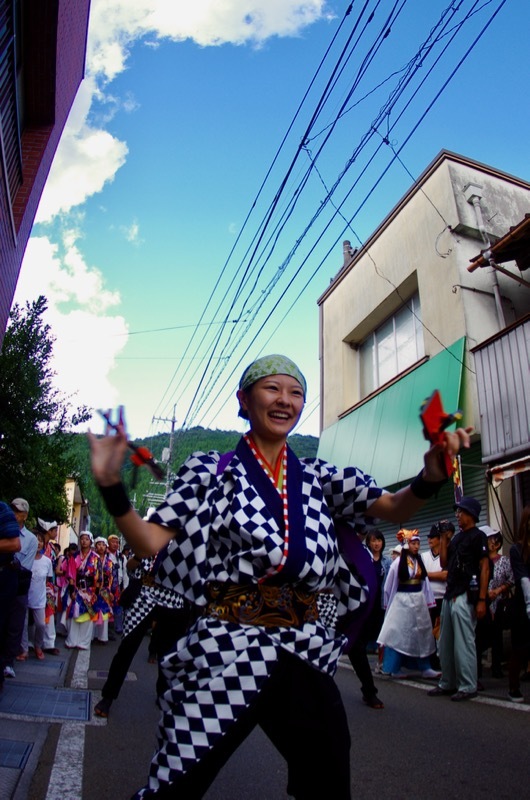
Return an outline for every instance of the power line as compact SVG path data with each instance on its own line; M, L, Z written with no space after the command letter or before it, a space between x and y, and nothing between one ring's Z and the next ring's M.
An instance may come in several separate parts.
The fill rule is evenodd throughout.
M382 138L380 143L375 149L375 151L346 196L338 206L334 205L331 201L333 193L345 177L347 170L343 171L337 180L335 188L327 192L326 196L320 204L326 204L329 202L335 209L335 213L324 227L317 239L310 252L312 252L323 236L328 231L332 221L339 215L346 219L340 210L346 201L362 176L363 176L374 159L376 154L380 154L383 144L389 145L389 134L395 127L412 101L417 95L419 90L423 85L428 76L426 76L412 95L394 122L390 126L390 115L394 107L398 97L403 93L406 83L400 82L396 88L396 93L389 98L389 104L385 109L385 113L378 115L378 126L384 118L387 124L385 134L381 134L377 131ZM419 118L406 137L403 143L397 152L393 148L394 156L383 171L372 185L369 192L365 195L364 199L355 212L349 219L348 225L351 226L354 218L380 183L383 177L413 135L417 128L438 98L465 59L473 49L484 32L504 4L504 0L490 19L488 23L482 30L468 49L451 74L422 113ZM253 324L257 317L263 307L263 302L259 302L261 298L254 304L254 308L252 320L244 318L250 309L248 309L251 296L259 291L264 292L259 287L258 280L256 280L252 292L248 293L243 304L226 343L223 345L219 359L219 365L214 372L218 377L225 370L229 359L232 360L234 353L234 347L229 351L230 340L237 335L242 336L238 332L241 325L243 325L243 339L250 330L250 324ZM266 257L258 276L260 278L276 247L277 247L280 235L285 228L286 223L293 211L296 203L296 198L300 196L303 188L307 185L307 181L313 167L306 171L301 183L299 183L295 194L291 203L288 207L288 211L283 213L280 228L278 225L273 233L274 238L269 238L268 247L270 247L269 253ZM192 417L191 410L195 403L199 407L200 407L209 385L206 381L206 376L210 368L216 349L221 346L221 337L224 335L225 327L223 324L219 333L212 344L212 349L206 366L204 370L196 392L186 415L186 420L190 421ZM249 281L249 270L251 263L256 262L259 247L263 241L265 229L269 226L272 220L272 206L269 206L268 212L263 222L260 226L260 235L256 243L256 238L253 239L254 247L251 258L248 264L234 296L233 297L230 308L233 309L245 284L245 280ZM269 280L268 286L271 292L280 280L285 274L285 268L290 262L300 244L314 224L316 220L323 211L320 207L314 215L309 225L307 225L303 236L299 237L296 244L292 249L288 257L281 266L283 268L277 268L272 279ZM239 364L243 360L256 340L257 336L263 331L265 323L268 322L273 313L277 315L279 302L268 316L244 351L238 362ZM356 162L361 151L374 135L374 129L372 125L365 135L358 150L353 153L352 164ZM469 19L470 13L479 13L473 10L478 5L475 3L472 10L465 18L456 25L454 30L459 31L465 22ZM307 255L291 280L287 288L293 285L294 280L298 275L308 259ZM306 283L302 292L306 289L318 270L322 265L323 261L321 261L317 269ZM420 60L411 70L411 74L418 71L423 60ZM333 125L335 125L344 113L344 103L341 109L340 116L335 119ZM450 10L454 10L454 4L451 4L443 14L449 14ZM282 192L286 186L285 176L280 185ZM201 396L199 396L199 389L203 383L206 383ZM435 62L435 64L428 73L429 76L441 57L441 54ZM434 41L439 42L441 37L437 37L432 43L429 52L434 45ZM454 35L443 50L444 53L454 37ZM297 159L300 153L300 146L295 153ZM426 57L425 47L422 53L422 59ZM464 4L459 3L457 10ZM330 254L330 249L328 249L326 257ZM295 302L300 298L301 294L300 292ZM242 268L243 261L238 269ZM223 301L227 297L226 292ZM304 151L307 152L307 147L305 147ZM225 359L222 355L227 354ZM279 197L277 192L275 198ZM221 392L225 389L223 385ZM322 147L318 152L322 152ZM294 160L290 163L294 165ZM286 292L284 288L284 297ZM445 35L449 35L447 31ZM240 340L236 342L239 344Z

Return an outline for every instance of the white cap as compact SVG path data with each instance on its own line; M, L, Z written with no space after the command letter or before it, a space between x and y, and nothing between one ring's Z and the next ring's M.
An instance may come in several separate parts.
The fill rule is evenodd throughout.
M484 525L479 527L480 530L485 533L487 537L498 535L501 533L499 529L496 529L491 527L487 525Z

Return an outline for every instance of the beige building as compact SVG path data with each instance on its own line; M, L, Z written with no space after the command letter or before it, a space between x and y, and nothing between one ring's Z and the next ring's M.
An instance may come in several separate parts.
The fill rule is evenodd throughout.
M80 487L75 478L67 478L65 486L65 490L68 506L68 523L63 524L59 527L58 536L58 540L63 551L70 543L78 543L80 532L87 529L87 524L89 513L88 501L84 497Z
M425 446L419 415L420 405L436 389L440 389L446 412L463 409L463 424L475 426L472 449L462 459L463 492L478 497L483 505L483 521L499 525L508 535L523 503L530 502L530 486L524 473L494 492L486 477L488 467L530 455L530 276L524 277L529 263L530 183L456 154L442 151L361 248L355 251L344 241L343 266L319 300L321 347L321 436L318 455L338 465L357 464L375 477L380 485L395 487L407 483L420 470ZM452 487L447 486L414 522L425 532L438 518L453 517ZM515 439L507 435L497 448L482 448L482 432L507 427L507 417L517 420ZM476 354L494 344L508 370L484 377L483 357ZM512 226L519 226L518 247L491 258L491 251L509 237ZM508 402L499 397L494 405L485 406L502 383ZM516 340L513 351L498 342L511 337Z

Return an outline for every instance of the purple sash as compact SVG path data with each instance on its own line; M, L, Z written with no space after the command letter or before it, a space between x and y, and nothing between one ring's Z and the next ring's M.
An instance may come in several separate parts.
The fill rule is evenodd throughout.
M357 576L361 583L366 584L369 590L367 602L362 605L358 610L347 617L341 631L348 639L351 646L359 634L373 607L378 587L378 581L371 557L353 529L344 520L336 520L334 524L340 552L353 574Z

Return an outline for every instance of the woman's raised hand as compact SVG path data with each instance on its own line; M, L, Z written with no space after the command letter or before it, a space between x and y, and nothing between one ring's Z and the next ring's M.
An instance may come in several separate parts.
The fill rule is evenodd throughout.
M441 481L447 478L444 465L444 453L452 459L458 454L461 449L470 447L470 435L473 431L472 427L466 428L459 428L452 432L445 431L444 436L444 441L440 444L434 445L425 453L424 460L424 476L425 480L434 482Z
M91 466L94 477L97 483L102 486L111 486L121 481L121 470L127 449L127 437L123 412L124 408L120 407L119 418L116 425L107 423L105 436L98 438L89 431L88 435L91 453Z

